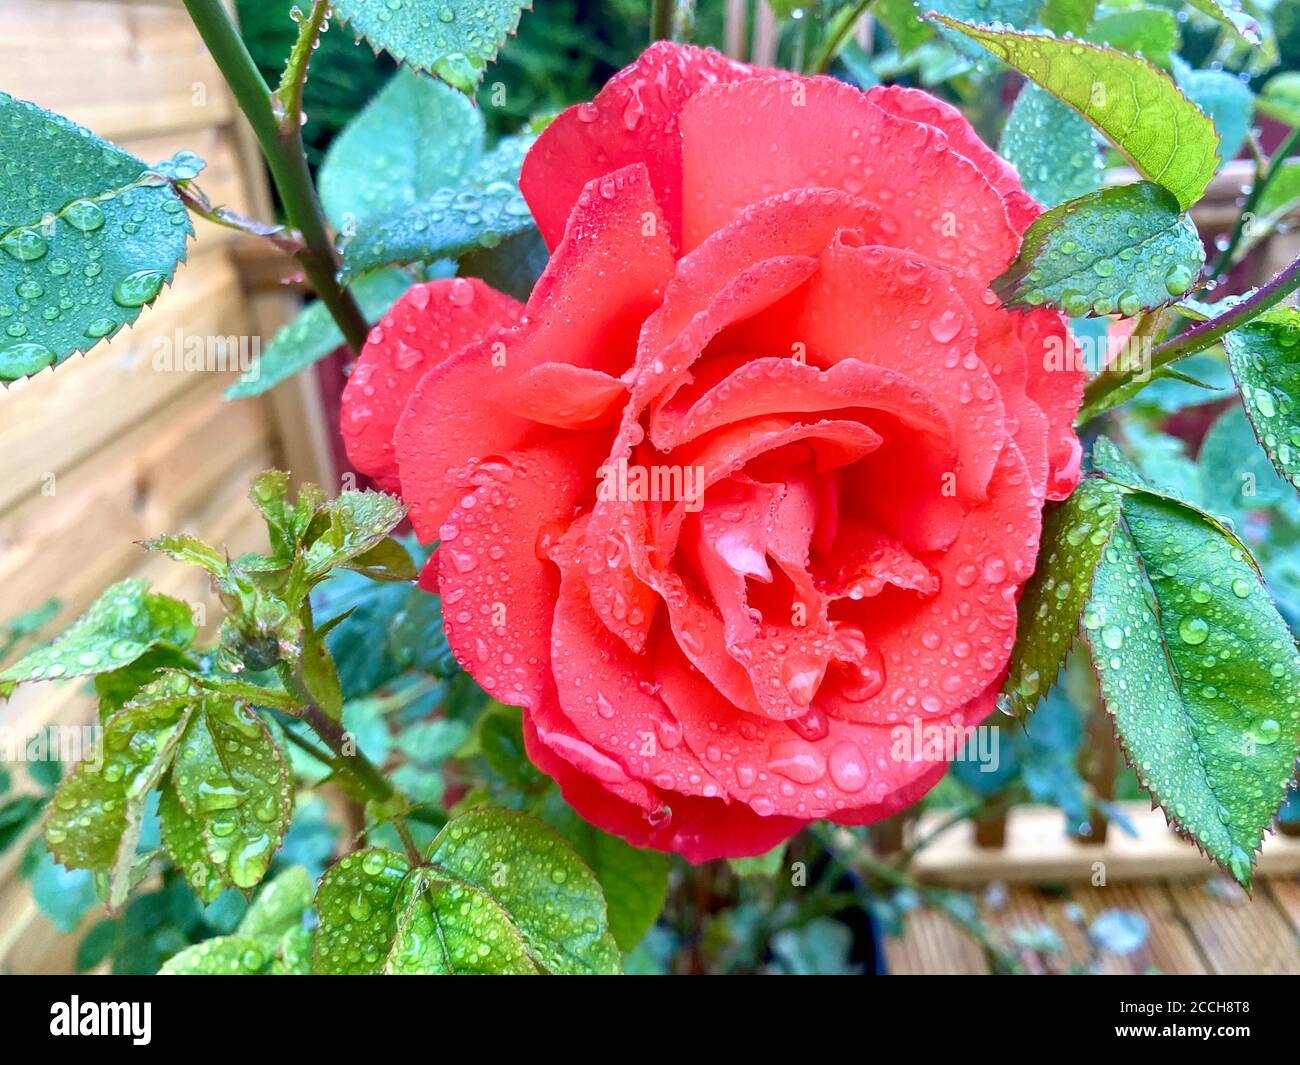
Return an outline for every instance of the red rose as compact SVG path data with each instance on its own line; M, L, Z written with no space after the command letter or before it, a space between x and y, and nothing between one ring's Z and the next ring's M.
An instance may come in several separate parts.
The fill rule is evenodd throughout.
M1044 498L1064 498L1078 480L1079 446L1071 427L1083 386L1061 316L1004 312L987 287L1015 256L1022 232L1039 210L954 108L917 90L890 87L864 93L837 81L754 70L704 50L658 43L589 102L563 112L528 153L520 185L553 255L526 308L475 280L440 281L414 288L375 329L345 390L343 430L354 464L405 499L420 539L441 541L424 583L440 591L449 641L462 665L499 701L523 707L528 753L586 819L637 844L677 851L692 860L763 853L813 819L866 824L913 804L941 777L946 763L895 750L897 725L975 725L991 711L1014 641L1018 592L1034 567Z

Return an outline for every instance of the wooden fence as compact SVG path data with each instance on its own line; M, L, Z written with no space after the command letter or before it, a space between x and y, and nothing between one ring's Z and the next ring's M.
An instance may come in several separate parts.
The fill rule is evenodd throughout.
M57 597L61 605L55 626L75 617L111 582L132 575L149 578L159 590L195 601L211 602L202 572L145 554L134 542L167 531L190 531L237 551L263 546L264 529L246 500L248 482L259 470L282 464L304 478L334 482L319 403L311 397L312 378L283 386L269 399L228 403L221 397L232 375L212 372L165 372L153 367L159 340L183 336L257 338L263 345L293 311L297 297L281 293L253 295L242 285L236 233L202 222L174 283L130 330L83 356L0 392L0 622ZM69 117L152 164L186 148L208 161L199 182L214 202L262 217L270 215L268 192L255 146L179 0L0 0L0 89ZM73 944L40 916L15 869L26 840L0 857L0 968L17 972L70 970ZM83 684L31 686L0 707L0 726L24 737L47 725L91 721L95 707ZM16 787L31 786L15 771Z

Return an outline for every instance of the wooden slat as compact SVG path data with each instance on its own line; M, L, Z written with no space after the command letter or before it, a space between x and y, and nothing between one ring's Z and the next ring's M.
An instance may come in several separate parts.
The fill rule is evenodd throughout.
M0 513L24 497L40 492L50 473L57 475L124 432L154 410L202 382L205 373L155 371L154 358L160 342L174 343L177 329L184 338L247 335L252 330L233 266L222 253L198 254L178 272L175 283L137 322L136 326L90 352L0 392L0 416L5 446L0 451Z
M1136 878L1203 877L1208 863L1198 849L1169 830L1162 813L1138 802L1117 804L1138 833L1132 837L1117 823L1113 823L1104 845L1084 844L1066 834L1063 815L1056 808L1027 806L1013 809L1008 815L1005 846L996 849L976 847L971 823L963 823L938 838L918 854L912 868L926 880L948 884L1005 880L1011 882L1068 883L1092 881L1096 863L1103 863L1108 883ZM1300 839L1274 835L1266 837L1256 868L1260 875L1290 875L1300 870ZM936 814L923 817L916 828L919 835L926 836L944 815Z
M1266 881L1264 887L1280 910L1288 920L1294 930L1296 935L1300 937L1300 878L1277 878Z
M96 0L0 0L0 64L6 91L78 122L102 137L116 141L141 133L220 126L229 121L234 111L225 85L179 0L148 3L109 3Z
M1258 892L1255 898L1248 899L1227 881L1220 881L1221 888L1212 889L1209 883L1171 884L1170 893L1179 913L1203 952L1213 972L1220 974L1300 974L1300 953L1295 930L1266 892Z
M56 496L35 495L0 519L0 586L5 588L6 608L18 612L40 605L56 588L63 608L51 629L82 613L106 585L144 560L137 542L180 526L204 499L223 485L232 466L255 453L270 459L270 433L262 403L226 403L220 394L229 379L215 375L176 403L60 478ZM78 558L79 566L68 568L67 558Z
M227 469L199 510L192 515L174 523L175 531L192 532L228 549L232 555L248 550L267 550L265 524L247 500L247 486L251 478L267 466L270 455L262 448L241 459L238 464ZM84 682L74 681L26 685L18 689L12 700L0 706L0 723L25 736L48 724L78 724L93 719L95 703L90 689ZM138 576L148 580L154 589L194 603L204 604L210 628L220 614L207 573L162 556L146 555L120 575Z
M973 938L942 914L928 908L918 908L906 914L904 920L904 934L900 937L887 937L883 945L888 973L896 975L951 974L987 974L989 970L982 948Z
M1158 884L1113 884L1100 888L1080 887L1070 892L1069 898L1080 906L1090 922L1105 910L1122 910L1137 913L1146 919L1148 926L1148 941L1140 950L1130 955L1104 954L1100 960L1100 971L1106 974L1140 974L1153 970L1167 974L1203 974L1210 970L1165 886Z

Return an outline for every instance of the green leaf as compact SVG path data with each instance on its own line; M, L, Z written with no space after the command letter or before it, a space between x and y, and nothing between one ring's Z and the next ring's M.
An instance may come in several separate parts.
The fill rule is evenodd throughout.
M1199 199L1218 168L1217 138L1212 121L1185 98L1167 75L1142 59L1107 50L1099 46L1037 34L976 27L942 16L935 16L940 23L969 37L1072 107L1113 143L1145 178L1169 190L1184 210Z
M171 280L193 232L186 210L169 182L134 157L66 119L0 92L0 211L0 289L6 327L0 343L0 382L26 377L91 348L137 318Z
M479 888L503 907L525 938L532 958L545 970L556 974L618 972L619 952L608 931L606 906L595 877L559 835L536 819L508 811L486 807L473 810L447 824L430 847L429 859L438 870Z
M191 719L180 745L171 781L182 806L191 817L201 822L204 853L224 881L247 891L261 881L287 828L292 809L291 780L283 757L264 722L238 702L211 694L202 701L202 712Z
M607 929L606 907L595 877L562 838L536 819L504 810L481 807L451 821L429 845L427 864L413 871L404 856L380 850L357 851L336 863L324 876L315 900L320 919L312 967L316 973L359 974L382 972L525 972L535 966L553 974L619 972L619 952Z
M1046 0L1040 18L1043 25L1059 35L1067 33L1079 36L1086 31L1092 20L1099 0Z
M395 975L532 975L537 971L528 958L523 942L507 917L491 899L462 883L430 882L427 873L418 870L407 878L399 903L401 915L391 951L382 972Z
M470 726L464 721L445 718L436 718L419 722L403 729L397 740L397 746L410 760L427 765L435 765L454 755L464 744L469 734Z
M272 975L309 975L311 971L311 956L314 943L314 932L306 927L299 926L292 928L283 934L276 948L276 956L272 962L271 971Z
M149 593L147 582L130 578L109 587L85 613L49 645L31 651L0 673L0 696L17 683L95 675L120 669L136 660L154 647L165 646L184 649L196 634L191 608L188 604L161 594Z
M307 572L311 577L323 576L332 569L363 557L382 542L402 520L406 512L400 500L385 493L367 490L345 492L325 505L321 512L328 517L328 525L317 539L308 547L305 558Z
M1285 306L1270 310L1223 338L1233 376L1238 383L1245 409L1259 441L1279 474L1300 490L1300 411L1296 408L1300 397L1300 311Z
M1016 643L1012 653L1010 671L998 700L999 710L1020 717L1032 710L1054 682L1069 653L1079 629L1080 616L1091 593L1095 571L1119 516L1123 489L1102 478L1084 479L1071 496L1049 512L1044 521L1038 564L1019 601Z
M202 822L190 816L181 804L170 781L161 791L158 811L162 844L176 867L199 899L206 904L212 903L225 889L220 873L209 859L203 841Z
M279 331L250 371L228 389L224 396L229 400L248 398L262 394L324 358L345 344L345 339L323 302L315 301L305 308L294 320ZM411 278L400 270L385 270L366 275L350 287L368 323L375 324L412 284Z
M303 915L311 905L315 888L311 874L303 866L294 866L285 870L263 886L239 924L238 932L245 935L279 937L302 924Z
M1219 154L1223 163L1236 157L1245 141L1251 122L1254 98L1249 86L1234 74L1223 70L1194 70L1175 56L1173 63L1178 85L1193 103L1210 116L1220 137Z
M345 568L355 570L371 580L401 582L414 580L419 573L410 554L400 542L391 537L382 541L372 548L345 563Z
M398 900L399 917L394 940L383 971L395 975L528 975L536 973L521 935L503 909L486 894L465 883L438 880L427 870L420 869L407 876Z
M1246 886L1262 834L1283 799L1295 765L1300 718L1300 660L1291 636L1245 555L1215 527L1184 506L1138 491L1125 498L1122 523L1104 552L1084 622L1107 707L1138 778L1174 824Z
M1251 15L1243 10L1239 0L1188 0L1189 5L1232 29L1247 43L1258 46L1262 41L1262 32L1259 22Z
M327 717L335 721L340 720L343 706L343 694L338 671L324 638L328 633L320 629L309 635L304 643L301 661L303 683L310 695Z
M1168 67L1172 54L1178 49L1180 42L1178 23L1173 13L1166 9L1149 6L1138 6L1130 8L1105 12L1094 21L1087 34L1088 40L1131 54L1139 54L1161 68Z
M109 904L116 909L125 901L149 793L157 788L172 762L180 739L193 713L193 704L176 698L148 699L115 712L104 725L103 757L82 759L57 789L45 833L46 842L58 861L65 866L110 874ZM159 684L154 691L176 690L171 680Z
M1043 0L922 0L921 9L929 14L934 13L967 23L992 23L1009 26L1025 26L1033 22ZM979 57L983 55L978 45L949 29L939 30L940 35L961 53Z
M147 550L157 551L168 555L172 559L201 567L218 578L223 577L226 571L226 560L218 550L195 537L183 534L161 536L155 539L143 541L140 545Z
M1265 452L1258 443L1244 409L1235 405L1217 419L1205 437L1198 456L1203 491L1211 507L1234 517L1237 522L1250 510L1280 506L1293 498L1293 489L1278 475Z
M517 187L518 177L523 158L534 138L520 137L505 138L455 185L442 188L403 212L356 226L356 232L343 244L343 274L346 280L381 266L429 263L460 256L476 249L492 249L534 227L529 209Z
M1030 307L1044 305L1062 308L1073 317L1120 313L1125 317L1168 304L1191 288L1204 261L1204 249L1193 222L1180 212L1171 194L1150 182L1101 189L1051 209L1034 221L1026 232L1017 259L991 286L1009 307Z
M522 716L519 708L508 707L494 701L488 704L478 721L478 736L480 749L490 768L504 780L524 790L532 789L543 779L527 757L522 734Z
M556 795L552 795L542 816L574 847L578 855L595 874L606 901L610 932L621 951L625 953L635 948L658 919L666 901L670 863L668 857L661 852L637 848L585 822Z
M484 135L483 117L469 97L436 80L403 68L333 142L321 168L319 182L321 200L331 221L338 230L347 234L355 224L402 211L444 187L451 186L480 158Z
M272 962L273 954L262 937L240 934L220 936L193 945L173 956L159 970L159 975L258 975L264 973Z
M1292 71L1288 70L1275 75L1265 83L1256 102L1257 109L1271 117L1292 126L1300 126L1300 71Z
M481 80L486 64L492 60L508 35L514 34L522 12L531 8L533 0L337 0L333 5L337 15L374 46L416 69L433 73L461 92L472 93Z
M1101 188L1104 165L1096 144L1092 127L1067 106L1032 82L1027 82L1020 91L1008 117L999 145L999 153L1018 170L1026 191L1043 205L1050 208Z
M1281 164L1262 194L1257 206L1259 215L1265 218L1270 226L1283 216L1291 212L1300 202L1300 160L1290 160Z
M888 32L900 54L907 55L934 36L934 28L924 20L918 0L876 0L871 9L873 15Z
M128 665L109 672L97 674L94 678L95 691L100 702L99 713L101 720L139 697L141 690L158 679L160 673L164 671L186 671L194 667L194 662L186 653L170 646L160 646L146 652Z
M397 935L398 903L403 883L411 870L406 857L379 849L368 849L346 855L326 872L316 893L316 907L320 920L313 952L313 971L318 974L341 975L363 975L381 972Z

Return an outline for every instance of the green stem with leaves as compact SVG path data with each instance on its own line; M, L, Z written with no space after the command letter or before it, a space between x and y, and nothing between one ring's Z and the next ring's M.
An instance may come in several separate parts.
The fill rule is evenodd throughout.
M369 328L352 294L337 281L340 266L305 154L302 138L302 89L312 51L330 6L322 0L316 0L309 15L301 20L299 37L291 54L279 89L273 95L257 68L221 0L184 0L187 10L250 125L266 159L290 226L301 235L302 246L296 257L319 299L326 306L354 353L361 351Z
M1166 340L1153 349L1150 366L1138 370L1106 371L1094 378L1085 388L1081 421L1086 421L1093 413L1106 408L1105 400L1115 391L1139 379L1138 374L1152 373L1190 355L1209 348L1227 333L1242 326L1279 303L1300 287L1300 256L1268 283L1220 315L1199 323L1194 327Z

